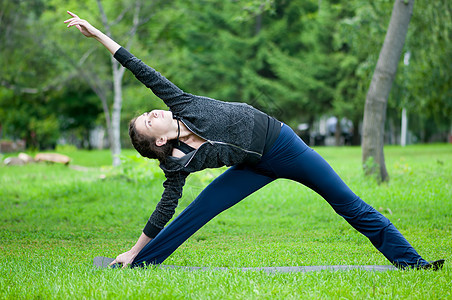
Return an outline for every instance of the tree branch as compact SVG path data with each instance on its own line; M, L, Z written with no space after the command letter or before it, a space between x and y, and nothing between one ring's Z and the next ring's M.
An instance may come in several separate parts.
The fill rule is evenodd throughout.
M137 27L138 27L147 23L155 14L155 13L151 14L148 14L150 15L146 18L141 19L138 24ZM151 10L154 5L155 7L156 2L155 0L154 2L152 2L150 6L149 5L150 8Z
M116 25L120 22L121 22L125 15L131 8L133 6L128 6L130 7L125 8L118 16L110 25L112 26Z
M135 2L135 6L133 18L133 24L129 32L130 39L129 40L127 43L126 48L129 49L130 49L133 39L137 31L137 29L139 25L139 16L141 8L141 2L142 1L138 0Z
M97 0L98 7L101 15L102 22L104 26L105 30L105 33L110 37L111 37L110 26L108 23L108 19L106 15L100 0Z

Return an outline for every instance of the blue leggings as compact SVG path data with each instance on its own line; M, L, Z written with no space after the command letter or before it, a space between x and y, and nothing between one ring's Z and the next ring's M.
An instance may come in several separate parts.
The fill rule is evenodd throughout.
M223 211L231 207L246 197L277 178L286 178L302 183L322 196L333 208L340 215L353 227L368 238L371 242L390 262L399 267L412 266L420 266L428 264L415 250L388 219L353 193L324 159L301 140L287 125L283 125L280 135L270 150L265 154L256 166L237 165L230 168L208 185L190 205L183 211L151 241L145 246L132 263L133 268L145 264L160 264L178 248L186 240L210 220Z

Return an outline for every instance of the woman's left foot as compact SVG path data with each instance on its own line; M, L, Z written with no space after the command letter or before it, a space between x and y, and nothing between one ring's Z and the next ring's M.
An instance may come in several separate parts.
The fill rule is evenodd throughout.
M395 264L396 267L402 270L414 269L421 270L421 269L428 270L430 269L436 271L442 269L445 261L444 259L439 259L441 260L431 261L427 262L427 263L422 265L418 264L398 264L400 265Z
M419 269L431 269L435 271L442 269L445 261L444 259L439 259L441 260L431 261L426 265L421 266Z

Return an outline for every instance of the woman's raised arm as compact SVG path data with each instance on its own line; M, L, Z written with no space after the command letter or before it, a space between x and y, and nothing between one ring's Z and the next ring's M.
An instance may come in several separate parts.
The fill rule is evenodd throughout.
M72 18L65 20L64 23L68 23L67 28L74 26L85 36L90 38L94 38L107 48L113 56L121 46L114 41L109 37L93 26L87 21L79 18L77 15L69 11L66 12L73 17Z
M144 63L114 41L109 37L93 26L85 20L81 19L75 14L69 11L66 12L73 17L63 22L68 24L67 27L75 26L81 33L87 37L94 38L106 47L117 61L123 66L130 70L136 77L140 81L147 87L151 89L156 96L163 100L168 107L174 112L177 112L185 106L187 102L191 101L191 96L187 96L183 91L165 77L155 70Z

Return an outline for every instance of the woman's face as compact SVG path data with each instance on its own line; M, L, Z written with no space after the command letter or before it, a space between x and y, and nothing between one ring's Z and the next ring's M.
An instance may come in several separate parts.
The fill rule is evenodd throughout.
M153 137L157 139L164 137L166 137L171 127L173 121L173 117L172 112L168 111L160 110L153 110L143 114L138 117L135 122L135 126L138 132L139 133L149 137Z

